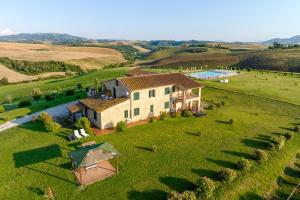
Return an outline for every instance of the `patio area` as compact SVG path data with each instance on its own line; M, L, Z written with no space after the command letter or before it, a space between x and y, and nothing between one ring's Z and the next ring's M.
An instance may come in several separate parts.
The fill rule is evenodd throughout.
M112 176L117 173L117 170L111 165L109 161L102 161L96 165L82 170L80 169L75 170L74 173L75 176L80 185L86 185L94 183L98 181L100 181Z

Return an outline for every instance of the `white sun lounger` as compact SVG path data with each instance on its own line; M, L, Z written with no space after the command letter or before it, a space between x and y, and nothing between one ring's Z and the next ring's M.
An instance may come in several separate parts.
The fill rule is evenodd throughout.
M88 137L89 136L85 131L84 129L80 129L80 134L84 137Z
M79 133L79 132L80 131L76 130L75 129L74 134L77 139L83 138Z

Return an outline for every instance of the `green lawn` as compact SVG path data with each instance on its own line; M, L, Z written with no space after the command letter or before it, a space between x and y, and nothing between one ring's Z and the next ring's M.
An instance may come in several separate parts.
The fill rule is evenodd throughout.
M221 83L217 80L213 81L202 81L206 86L210 86L215 87L247 93L284 101L300 105L300 74L294 74L293 76L289 73L284 77L284 73L260 72L255 71L253 72L247 72L243 71L241 75L230 78L230 82L227 84Z
M10 120L27 115L31 113L35 112L51 107L78 99L77 95L81 98L86 97L86 93L84 89L80 91L77 89L74 96L66 96L65 91L69 88L76 89L78 83L82 83L83 87L89 86L93 86L96 78L100 81L108 80L117 77L123 76L128 69L129 68L119 68L117 69L105 69L90 73L83 76L74 77L66 79L41 81L12 85L4 86L0 87L0 102L5 99L6 95L10 95L14 97L15 101L12 105L5 104L6 112L0 114L0 124L4 124L5 120ZM19 98L26 97L30 97L31 90L36 87L38 87L45 93L55 90L60 89L61 93L56 99L51 101L46 101L43 96L43 100L37 101L32 101L32 105L28 107L24 108L18 108L17 106Z
M293 105L264 98L229 92L211 88L205 88L203 92L204 99L216 102L225 101L225 106L207 111L209 117L201 118L181 118L158 121L141 126L128 129L123 133L117 133L89 138L85 140L107 141L113 144L122 155L120 159L120 173L108 179L91 185L80 190L70 170L71 166L67 154L78 146L77 142L71 143L64 137L72 131L67 129L57 134L46 133L39 123L29 123L6 131L0 135L0 150L1 154L0 165L2 172L0 176L0 196L4 199L43 199L44 192L48 186L52 187L58 199L104 199L165 199L167 193L171 190L181 191L194 188L194 182L201 176L208 176L215 179L215 172L225 167L234 168L234 163L242 157L251 158L250 153L256 148L264 149L270 137L285 133L299 121L300 107ZM300 135L295 135L294 139L286 144L280 152L269 152L269 161L260 166L254 165L250 172L239 176L235 181L229 184L222 184L217 181L218 188L215 195L216 199L258 199L272 188L278 176L282 174L286 165L294 158L299 149ZM154 144L158 147L158 152L151 152L146 149ZM229 119L234 119L233 125L228 124ZM287 194L290 188L283 189ZM200 136L193 134L200 131Z
M55 90L59 87L62 90L69 88L74 88L79 83L83 84L84 87L93 85L96 78L98 78L100 82L106 80L110 79L114 79L112 78L123 76L128 69L129 68L116 68L112 69L102 69L82 76L78 76L69 78L65 78L57 80L58 79L50 80L38 81L27 83L22 83L14 85L2 86L0 86L0 102L4 100L6 95L11 95L15 98L23 97L25 96L29 96L32 89L36 87L38 87L44 92L50 91L51 90Z

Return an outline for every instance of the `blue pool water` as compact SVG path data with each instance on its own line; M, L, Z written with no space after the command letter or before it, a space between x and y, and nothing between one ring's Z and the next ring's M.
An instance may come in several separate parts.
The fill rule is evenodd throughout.
M201 72L195 72L190 74L191 77L203 79L215 78L224 77L228 76L229 74L223 72L215 71L203 71Z

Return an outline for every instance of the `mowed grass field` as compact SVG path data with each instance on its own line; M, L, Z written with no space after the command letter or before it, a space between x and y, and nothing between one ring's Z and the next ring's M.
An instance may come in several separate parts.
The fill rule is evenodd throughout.
M98 79L100 82L105 80L112 79L116 77L124 76L125 72L130 68L115 68L113 69L104 69L89 73L81 76L77 76L59 79L52 79L40 81L36 81L28 83L17 84L13 85L1 86L0 89L0 101L3 101L7 95L11 95L15 98L25 97L29 96L32 89L37 87L41 89L44 93L50 91L59 89L61 90L65 90L68 88L75 88L78 83L81 83L85 87L89 86L93 86L96 79Z
M207 110L208 116L204 118L172 118L128 129L122 133L116 133L100 136L94 136L79 142L69 142L65 137L73 131L67 128L56 134L46 133L39 122L31 123L5 131L0 136L0 150L1 154L0 167L5 170L0 175L0 196L5 199L42 199L48 187L52 188L57 199L132 199L136 200L145 199L166 199L167 193L172 190L180 191L195 189L195 181L201 176L208 176L215 180L215 172L226 167L234 169L235 162L243 157L251 160L251 152L255 149L265 149L269 139L285 133L299 121L300 107L290 104L259 97L211 88L204 88L203 97L207 100L214 100L214 102L225 101L225 106L211 110ZM268 152L269 160L260 166L253 163L253 166L249 172L244 174L238 173L238 178L231 183L225 184L216 180L217 189L215 193L215 199L233 200L244 199L258 199L267 192L274 192L277 179L283 172L287 164L294 159L296 154L299 149L300 135L296 134L293 140L286 143L283 149L278 152ZM113 144L121 154L119 161L120 173L108 179L80 189L71 171L71 166L68 153L77 148L80 144L92 140L99 142L107 141ZM155 144L159 149L155 153L146 149ZM285 198L289 193L291 188L281 190ZM235 120L232 125L228 124L229 119Z
M123 76L128 69L129 68L120 68L116 69L105 69L97 71L81 76L74 77L68 78L39 81L14 85L0 86L0 102L3 102L8 95L14 98L13 104L4 104L5 109L6 107L6 112L0 114L0 124L4 123L5 121L15 119L15 118L25 116L31 113L61 104L75 100L80 96L81 98L85 97L86 93L84 88L88 86L94 86L96 78L101 82L107 80ZM18 104L19 100L26 98L26 99L31 98L30 94L33 88L40 88L43 93L46 94L55 91L60 93L55 100L47 101L42 96L42 100L36 101L32 101L32 105L28 107L24 108L18 108ZM66 96L65 92L69 89L75 89L75 94L71 96ZM83 87L80 92L77 88L77 83L81 83Z
M210 87L214 87L240 92L244 92L250 94L262 96L278 100L284 101L295 104L300 105L300 74L283 73L271 72L262 72L254 71L250 72L242 71L240 75L229 78L229 83L227 84L221 83L217 80L202 81L206 86Z
M124 62L125 61L121 53L113 49L108 48L94 47L78 47L60 46L44 44L34 44L16 43L0 42L0 57L7 57L13 60L39 61L63 61L67 63L73 64L77 64L84 69L97 69L101 68L105 65L116 63Z

